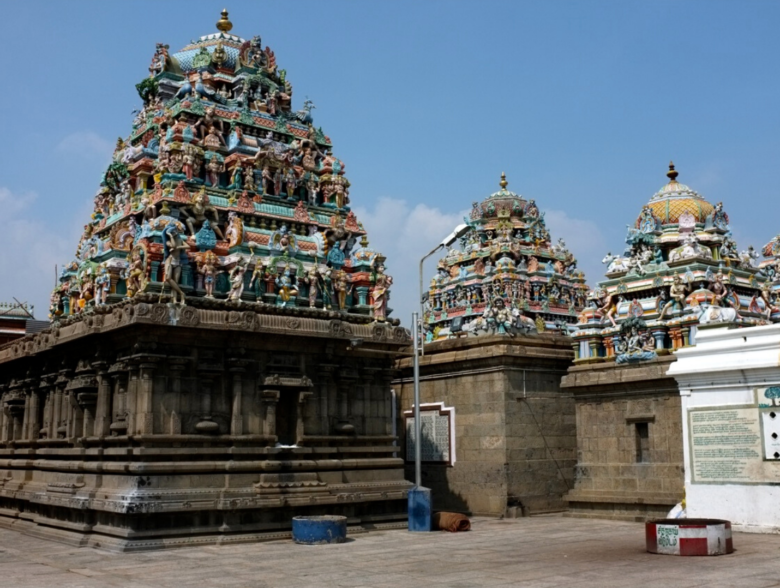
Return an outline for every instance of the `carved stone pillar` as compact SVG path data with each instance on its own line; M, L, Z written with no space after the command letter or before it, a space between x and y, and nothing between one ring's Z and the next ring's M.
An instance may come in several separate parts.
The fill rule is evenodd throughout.
M320 427L321 434L328 434L331 429L331 405L330 400L332 394L336 398L334 376L337 366L332 364L319 364L318 369L319 377L317 381L320 394L320 403L319 414L321 426ZM332 410L335 412L335 405Z
M201 394L201 411L202 415L201 419L195 426L196 432L200 434L207 434L211 435L219 433L219 424L212 419L212 398L214 383L217 377L213 371L208 372L201 372L199 375L199 386Z
M56 380L56 374L47 374L42 377L39 388L42 399L43 407L42 423L38 433L38 438L48 439L52 438L52 423L54 416L54 397L55 393L54 384Z
M139 376L139 362L134 360L129 364L128 375L128 379L126 393L126 414L127 434L131 435L136 433L137 394L140 383Z
M67 396L65 391L71 372L70 370L64 369L58 372L58 377L55 383L53 418L51 425L50 437L53 439L59 438L64 439L67 435L67 415L68 411L67 404Z
M6 442L10 436L7 430L8 420L8 416L5 410L5 397L6 385L0 385L0 442Z
M28 428L24 439L33 440L37 440L40 434L41 424L40 420L41 414L40 400L41 398L37 381L32 381L28 386L28 413L27 422Z
M24 401L24 406L22 420L22 427L21 440L26 440L30 439L30 423L32 410L31 409L31 393L28 385L25 385L22 390Z
M356 372L352 370L342 369L339 375L337 386L337 421L334 427L335 432L341 434L351 434L355 432L355 427L352 421L352 412L350 402L350 391L354 389L358 379Z
M109 368L108 372L111 382L111 410L109 414L110 421L109 430L109 434L113 436L126 435L128 430L128 401L127 397L129 368L126 362L121 361L114 364Z
M8 440L18 440L22 439L23 431L23 423L26 399L20 382L16 380L12 380L9 388L9 392L5 395L4 402L4 408L9 419L10 419Z
M168 366L170 377L170 389L171 395L170 404L170 413L167 425L167 433L174 435L182 434L181 411L182 396L181 383L181 377L186 365L189 360L185 358L168 358Z
M265 416L263 430L264 435L271 436L276 436L276 409L280 395L280 390L263 390L261 393L261 399L264 406L264 412Z
M232 405L230 435L243 435L243 375L245 372L246 361L241 359L229 359L230 369L232 376Z
M154 385L154 372L157 366L157 358L147 357L143 357L139 366L139 376L137 386L135 429L135 433L140 434L153 434L154 430L153 409Z
M108 373L108 364L104 361L99 361L92 364L96 372L98 384L97 401L95 412L95 419L93 431L94 436L103 437L110 435L112 395L111 378Z
M89 362L82 360L78 365L73 377L66 386L69 396L70 417L68 423L68 437L72 439L92 436L94 432L94 421L98 392L98 381L92 366Z
M304 414L306 404L313 394L311 391L302 391L298 393L296 421L296 429L295 444L301 444L305 435Z
M361 426L358 431L362 435L369 435L371 416L384 416L380 414L384 409L378 406L374 407L372 399L372 388L378 380L382 369L377 367L363 367L360 372L360 380L358 389L362 389L360 420Z

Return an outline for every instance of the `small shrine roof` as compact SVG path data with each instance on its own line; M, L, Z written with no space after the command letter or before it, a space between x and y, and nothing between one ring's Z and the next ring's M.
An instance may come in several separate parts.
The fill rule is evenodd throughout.
M701 195L690 187L677 181L678 174L672 161L670 163L667 175L669 182L653 195L647 205L660 220L664 224L673 224L678 223L681 216L687 212L693 215L696 221L702 224L713 211L715 207Z

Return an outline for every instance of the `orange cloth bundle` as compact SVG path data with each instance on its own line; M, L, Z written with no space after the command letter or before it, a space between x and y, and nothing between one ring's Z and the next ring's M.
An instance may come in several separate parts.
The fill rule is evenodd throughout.
M433 514L432 523L433 528L451 532L460 532L470 530L470 522L469 518L462 514L458 513L443 512L439 512Z

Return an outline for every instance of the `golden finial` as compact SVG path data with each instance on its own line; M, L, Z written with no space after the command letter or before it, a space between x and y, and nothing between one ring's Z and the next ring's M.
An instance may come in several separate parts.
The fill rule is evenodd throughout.
M500 187L504 190L505 190L508 184L508 182L506 179L506 175L503 171L501 175Z
M364 234L361 239L361 241L360 243L362 248L367 248L369 243L368 242L367 236L368 235Z
M678 171L675 171L675 167L672 161L670 161L669 168L669 170L666 175L670 180L670 182L676 182L676 179L678 175Z
M228 18L228 13L227 9L223 9L221 13L221 19L215 24L218 30L224 33L228 33L232 28L232 22Z

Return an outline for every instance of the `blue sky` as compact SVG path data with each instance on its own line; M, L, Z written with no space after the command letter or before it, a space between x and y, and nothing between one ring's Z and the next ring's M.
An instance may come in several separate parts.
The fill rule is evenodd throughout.
M763 245L778 232L780 81L778 74L780 3L764 1L542 2L500 1L348 2L234 1L227 4L235 33L246 38L260 34L294 85L294 109L308 96L316 103L315 120L333 140L336 154L346 162L354 207L370 232L371 245L388 255L388 271L396 278L390 305L406 323L415 303L418 259L445 235L471 205L496 190L501 170L507 173L511 189L537 201L546 214L554 237L564 236L592 285L604 275L600 260L608 250L621 250L626 226L665 180L666 164L674 158L682 180L712 202L723 201L740 247ZM55 264L70 260L116 136L126 136L139 101L133 86L144 77L156 42L168 43L173 51L200 35L214 32L223 1L45 2L4 3L5 82L0 98L0 298L34 301L38 318L44 318Z

